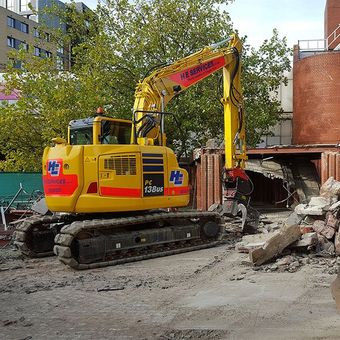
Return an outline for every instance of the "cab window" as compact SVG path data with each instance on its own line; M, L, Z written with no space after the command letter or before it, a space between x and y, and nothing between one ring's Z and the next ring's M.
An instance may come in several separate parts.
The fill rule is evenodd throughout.
M131 123L114 121L107 121L103 120L102 123L101 139L100 139L102 144L130 144L131 130Z
M93 136L93 129L92 125L87 127L78 128L74 129L70 129L70 144L73 145L87 145L92 144Z

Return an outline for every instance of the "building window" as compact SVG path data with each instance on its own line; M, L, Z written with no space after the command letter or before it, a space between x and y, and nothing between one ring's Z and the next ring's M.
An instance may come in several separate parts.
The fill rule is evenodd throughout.
M28 24L21 22L20 23L20 30L25 33L28 33L29 31Z
M38 28L34 28L33 33L34 37L39 38L40 35L39 32Z
M19 48L20 48L27 52L29 48L29 45L26 43L25 42L21 42L19 46Z
M40 57L41 55L41 49L38 47L34 47L34 56Z
M45 38L47 42L50 42L51 41L51 37L50 33L45 33Z
M11 17L7 17L7 25L10 27L14 28L15 26L15 19Z
M15 39L11 37L7 37L7 46L14 48L15 48Z
M61 54L64 54L64 48L62 47L58 47L57 52Z
M48 51L45 51L46 55L47 58L51 58L52 57L52 53Z

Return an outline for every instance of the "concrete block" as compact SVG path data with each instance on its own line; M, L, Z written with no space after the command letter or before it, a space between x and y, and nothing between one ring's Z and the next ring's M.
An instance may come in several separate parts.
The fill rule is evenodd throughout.
M340 182L335 180L333 177L329 177L327 181L321 186L320 191L320 195L324 197L340 196Z
M300 204L295 207L295 213L297 213L299 215L307 215L318 216L322 216L324 213L323 209L321 207L315 206L310 207L306 204Z
M270 233L264 234L260 234L246 235L242 237L242 241L237 243L236 242L235 249L237 251L243 253L249 253L249 251L262 247L270 237L271 237L276 233L272 232Z
M320 208L327 211L330 207L333 202L332 201L330 197L327 197L317 196L315 197L311 197L311 198L308 204L308 207L315 207Z
M300 229L298 224L288 225L286 224L277 232L269 239L266 241L265 245L260 248L252 250L249 253L250 257L250 261L255 265L260 265L268 261L274 257L278 255L288 246L300 238L301 234Z

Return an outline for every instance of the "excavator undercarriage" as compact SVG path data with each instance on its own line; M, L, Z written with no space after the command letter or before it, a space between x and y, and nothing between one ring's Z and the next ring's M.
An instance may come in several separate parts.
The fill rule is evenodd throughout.
M182 211L178 212L159 212L141 214L137 216L123 216L99 217L92 219L82 219L81 216L69 215L34 217L26 219L16 231L15 242L22 253L30 257L40 257L53 255L53 245L54 252L63 263L75 269L85 269L102 267L175 254L211 247L220 243L224 234L225 224L221 215L215 212Z

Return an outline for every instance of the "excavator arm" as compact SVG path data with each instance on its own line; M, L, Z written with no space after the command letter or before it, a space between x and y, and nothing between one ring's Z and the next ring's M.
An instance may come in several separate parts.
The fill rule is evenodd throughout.
M222 176L223 188L223 204L217 207L223 215L242 215L242 230L245 225L250 207L249 202L252 189L252 184L244 170L247 158L245 136L245 117L243 111L242 89L240 79L241 67L240 56L242 48L241 42L237 35L232 35L228 39L204 48L193 54L179 60L152 73L137 85L135 96L134 113L134 138L133 143L144 145L154 144L165 145L166 141L164 130L164 109L172 98L217 71L222 70L223 74L223 95L221 99L224 109L224 134L225 162Z
M134 143L145 145L157 143L165 146L166 140L164 129L164 109L172 98L212 74L222 69L223 73L223 95L221 99L224 109L224 130L225 152L225 169L232 170L239 168L244 169L246 159L245 126L242 102L242 91L240 81L240 56L242 45L236 34L219 43L214 44L160 69L155 71L138 84L135 92L134 115L135 128L134 133Z

